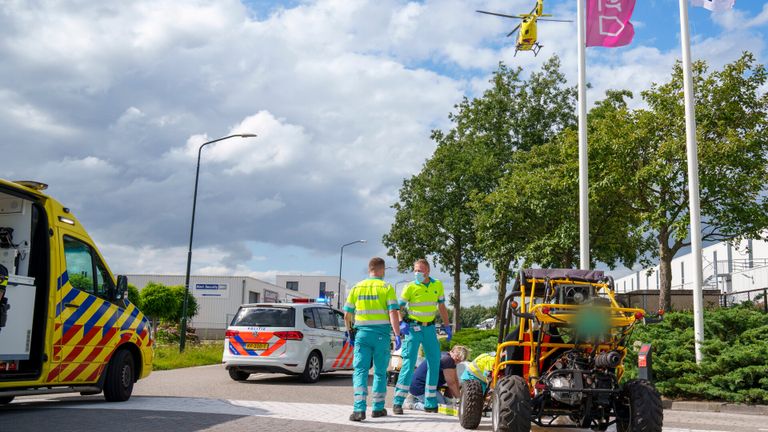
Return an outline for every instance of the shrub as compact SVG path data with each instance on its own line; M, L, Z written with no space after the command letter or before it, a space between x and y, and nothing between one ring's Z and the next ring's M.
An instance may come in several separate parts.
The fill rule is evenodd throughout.
M716 400L747 403L768 403L768 315L746 306L705 311L705 342L702 347L704 358L700 366L696 364L694 350L693 315L688 312L675 312L667 314L661 324L637 327L631 341L652 343L654 347L653 373L657 388L665 396L672 398L686 398ZM637 377L637 347L630 343L630 349L625 364L627 368L626 379Z

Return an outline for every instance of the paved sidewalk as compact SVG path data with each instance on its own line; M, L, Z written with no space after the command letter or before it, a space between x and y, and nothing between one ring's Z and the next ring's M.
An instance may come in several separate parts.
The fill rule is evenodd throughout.
M455 417L407 410L404 416L391 415L381 418L369 418L359 424L348 421L350 410L348 405L267 401L253 401L176 397L135 397L128 401L118 404L91 402L68 405L67 408L94 411L109 411L122 410L140 412L188 413L197 415L230 416L227 421L199 430L235 432L253 430L254 425L261 429L269 429L269 425L281 424L280 430L293 431L326 431L343 432L361 428L373 431L405 431L424 432L463 431ZM723 414L709 413L677 413L665 412L665 423L664 432L721 432L737 430L753 432L768 431L759 427L757 421L762 417L735 415L723 418ZM491 430L490 418L484 418L478 430L487 431ZM584 431L584 429L558 428L559 431ZM697 424L689 426L679 422L683 420ZM553 430L533 427L533 431ZM696 422L690 419L691 414L696 416ZM274 423L277 419L284 423ZM616 431L613 426L608 431Z

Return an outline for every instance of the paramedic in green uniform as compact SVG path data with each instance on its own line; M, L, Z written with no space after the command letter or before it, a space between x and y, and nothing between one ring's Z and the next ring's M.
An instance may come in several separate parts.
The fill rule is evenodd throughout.
M434 321L438 310L444 323L448 341L452 339L452 329L449 323L449 319L444 297L444 289L441 281L429 277L430 269L429 263L424 259L419 259L414 264L415 280L406 286L401 295L400 304L401 308L407 307L407 313L401 326L401 332L405 337L402 353L403 362L396 387L393 408L394 414L403 414L402 404L408 394L419 350L422 345L428 366L428 370L425 391L425 399L424 408L425 412L437 412L437 386L439 374L440 354L440 344L438 340Z
M399 349L401 345L399 326L399 308L394 288L383 280L385 272L385 263L382 258L374 257L369 262L368 268L370 277L356 284L350 292L344 306L347 337L354 348L353 372L354 406L350 421L361 421L365 419L369 367L373 360L374 372L372 395L373 408L372 417L386 416L385 402L387 381L386 374L390 356L390 329L395 333L395 348Z

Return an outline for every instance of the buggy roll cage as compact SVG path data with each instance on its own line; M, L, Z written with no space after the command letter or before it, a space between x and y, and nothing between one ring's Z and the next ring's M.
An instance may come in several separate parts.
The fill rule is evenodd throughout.
M660 322L663 318L663 311L656 316L645 316L645 310L637 308L626 308L619 305L614 296L614 282L612 276L605 276L602 271L569 269L528 269L520 270L512 288L512 292L504 298L492 382L492 387L495 387L500 371L510 365L519 365L528 366L529 375L526 379L532 389L538 378L539 363L555 352L557 348L573 349L578 346L598 352L618 350L622 353L622 364L626 350L618 344L622 338L614 338L606 343L594 344L586 344L543 342L544 331L538 331L538 337L534 340L534 331L529 322L534 321L540 324L553 324L566 327L574 325L577 310L582 309L583 305L552 303L558 285L583 286L591 286L590 290L595 297L602 290L609 305L597 307L608 312L610 317L610 327L623 329L621 334L625 336L637 321L644 321L648 323ZM527 348L530 354L528 360L515 360L507 359L500 361L502 352L509 347L518 347ZM515 340L506 341L513 321L513 316L520 319L519 333ZM623 373L623 366L619 366L616 372L619 379ZM537 298L544 298L544 303L534 303ZM520 297L519 310L516 298Z

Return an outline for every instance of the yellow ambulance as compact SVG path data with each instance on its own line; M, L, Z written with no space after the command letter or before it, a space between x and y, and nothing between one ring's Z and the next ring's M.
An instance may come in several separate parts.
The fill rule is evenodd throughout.
M153 343L149 321L127 298L127 280L125 276L114 278L91 238L70 210L43 192L47 185L28 181L12 182L0 179L0 405L9 403L17 396L73 392L85 395L103 392L106 401L126 401L131 395L134 383L150 374L153 357Z

